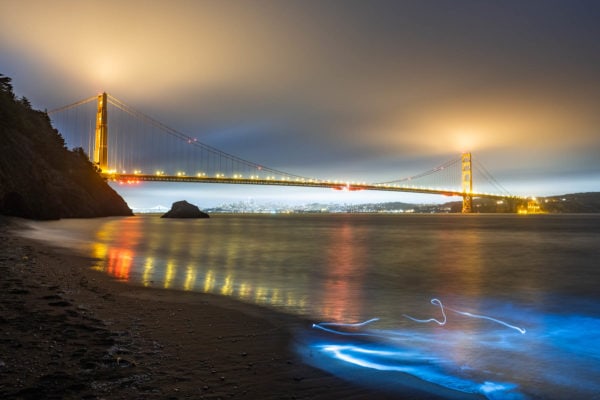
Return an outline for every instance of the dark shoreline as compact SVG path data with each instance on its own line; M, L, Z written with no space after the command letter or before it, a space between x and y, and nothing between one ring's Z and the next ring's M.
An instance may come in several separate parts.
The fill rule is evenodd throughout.
M310 322L215 295L140 287L123 284L89 268L90 260L14 234L21 224L20 220L0 217L0 270L2 286L0 293L0 397L8 399L123 398L129 399L228 398L269 399L350 399L423 398L423 393L388 393L355 385L305 364L294 350L298 346L292 334L295 330L310 328Z

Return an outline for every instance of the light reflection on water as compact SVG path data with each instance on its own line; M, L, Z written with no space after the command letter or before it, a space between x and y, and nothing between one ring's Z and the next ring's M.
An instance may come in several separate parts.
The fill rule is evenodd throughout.
M203 236L203 227L196 221L165 221L173 227L171 234L157 234L153 229L164 227L164 221L157 218L137 217L124 219L105 219L95 233L95 240L91 241L92 256L99 261L94 268L122 280L147 286L211 293L229 296L256 303L289 308L302 312L305 310L305 299L282 287L269 287L270 262L285 262L285 249L267 241L259 244L251 240L244 241L243 237L221 236L211 234ZM256 270L263 279L258 281L251 271L239 271L240 265L244 267L253 262L249 258L259 262ZM242 235L241 226L223 226L226 235ZM285 275L278 277L270 276L284 283L286 279ZM260 253L250 254L257 251L258 246ZM244 275L250 279L242 280Z
M425 360L421 363L396 356L386 360L377 355L377 362L389 362L404 369L407 362L419 378L448 388L473 383L472 390L489 398L557 398L571 391L593 399L600 391L595 377L599 376L600 304L597 286L600 281L600 216L477 216L299 215L293 216L217 216L207 220L167 220L152 216L34 223L31 235L80 250L98 260L96 268L129 283L162 288L214 293L307 316L318 322L355 322L379 317L374 329L379 337L360 345L363 350L374 346ZM439 311L428 302L433 297L456 309L499 318L527 329L527 335L507 333L486 321L453 314L445 326L420 326L402 315L440 318ZM308 341L322 347L332 338L310 335ZM332 356L320 347L324 360L319 366L330 369ZM342 345L357 345L355 341L345 338Z

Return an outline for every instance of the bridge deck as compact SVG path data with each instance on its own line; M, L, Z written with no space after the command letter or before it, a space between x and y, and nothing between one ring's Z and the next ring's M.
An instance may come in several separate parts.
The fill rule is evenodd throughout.
M438 189L410 186L405 186L394 184L381 184L351 183L336 181L326 181L311 179L273 179L255 178L233 177L183 176L140 174L116 174L102 174L106 179L119 182L130 183L145 181L168 182L201 183L226 184L243 184L277 186L288 186L303 187L326 188L343 191L382 191L405 192L442 195L463 197L466 193L450 189ZM515 196L470 192L471 197L497 199L520 199L521 197Z

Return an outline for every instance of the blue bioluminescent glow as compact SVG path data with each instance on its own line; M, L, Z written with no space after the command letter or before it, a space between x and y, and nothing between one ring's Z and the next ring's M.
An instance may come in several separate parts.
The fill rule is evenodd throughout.
M526 330L498 319L487 316L470 313L471 312L460 311L452 308L446 307L449 310L455 313L466 316L479 319L483 319L491 321L502 325L512 329L516 330L522 334L526 334ZM443 321L440 321L434 318L426 319L418 319L405 314L402 315L416 322L423 323L435 322L440 325L445 325L447 321L447 317L445 312L445 308L441 301L436 298L431 299L431 304L439 306L443 317Z
M484 305L479 301L479 308L485 307L486 312L474 312L448 307L435 297L430 303L440 308L441 317L422 319L406 314L407 320L398 322L382 320L376 318L357 323L323 322L314 324L313 328L324 333L310 335L310 346L313 350L307 362L341 376L347 375L353 382L359 379L364 368L364 385L372 384L374 374L392 385L415 385L413 379L417 378L421 389L440 395L440 390L447 390L440 396L451 398L465 398L481 396L493 400L585 398L600 398L600 317L590 314L590 310L600 309L592 304L584 304L588 314L574 315L550 313L534 307L520 308L487 300ZM571 304L563 302L568 309L579 309L580 302Z
M500 398L499 393L505 393L504 399L510 393L510 399L524 399L521 395L514 391L516 384L485 381L480 383L464 378L446 376L443 370L438 370L437 365L441 360L436 357L430 357L424 356L414 351L403 349L380 349L367 344L359 345L349 345L326 344L319 347L321 351L349 364L380 371L388 371L404 373L423 379L424 381L435 382L447 388L464 394L483 395L492 398Z

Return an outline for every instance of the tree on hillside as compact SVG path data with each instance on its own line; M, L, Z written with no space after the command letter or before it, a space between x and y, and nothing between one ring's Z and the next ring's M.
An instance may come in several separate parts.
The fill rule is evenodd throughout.
M13 87L11 83L12 79L0 73L0 92L8 94L12 97L14 97L13 91Z
M20 99L20 103L28 109L32 109L31 102L24 96Z

